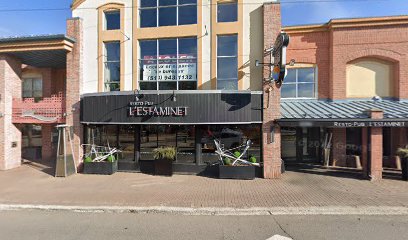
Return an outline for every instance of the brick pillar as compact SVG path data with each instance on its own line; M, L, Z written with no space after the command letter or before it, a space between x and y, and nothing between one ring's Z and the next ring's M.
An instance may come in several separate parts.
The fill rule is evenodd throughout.
M332 129L333 136L332 141L333 145L332 146L332 166L346 166L346 129L344 128L336 128Z
M81 162L82 150L80 145L82 141L83 133L82 125L80 123L80 95L82 91L82 52L82 38L83 40L82 21L80 18L67 19L67 35L76 40L72 52L67 53L67 66L66 95L66 112L67 110L66 124L73 128L73 150L74 152L73 157L78 167Z
M43 68L45 69L41 69L43 84L43 96L46 97L50 97L52 93L52 69L50 68Z
M22 84L21 77L21 62L17 59L11 56L3 54L0 54L0 129L0 170L6 170L21 166L21 148L22 136L21 132L12 122L12 98L21 98L21 88Z
M370 144L369 148L370 154L369 162L370 166L369 170L369 174L371 181L376 181L382 179L383 159L383 129L380 127L371 127L369 137ZM371 119L383 119L383 111L379 109L372 109L368 111Z
M363 175L365 178L368 177L368 147L369 149L368 142L368 129L366 128L362 128L362 155L361 160Z
M273 122L280 117L280 91L275 85L264 84L263 89L263 102L264 106L263 113L263 123L262 127L264 174L264 178L279 178L281 175L281 150L280 131L280 127ZM265 3L263 6L264 28L264 49L268 49L273 46L278 35L281 31L281 17L280 4L275 2L271 3ZM271 73L271 69L269 66L265 66L263 75L264 79L269 79ZM264 62L270 62L269 54L265 54Z
M55 127L54 125L50 124L43 124L42 127L42 161L45 162L51 162L53 161L56 154L56 149L53 148L52 139L52 132Z

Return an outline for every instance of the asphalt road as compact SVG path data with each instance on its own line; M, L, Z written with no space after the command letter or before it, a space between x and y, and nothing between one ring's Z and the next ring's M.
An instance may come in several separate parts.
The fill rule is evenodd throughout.
M210 239L229 239L264 240L276 235L286 236L296 240L341 239L364 239L377 240L408 239L408 216L318 216L314 215L302 216L192 216L152 214L110 213L79 213L62 211L56 212L29 210L31 211L0 211L0 239L4 240L25 239L54 239L65 240L96 239L100 240L123 239Z

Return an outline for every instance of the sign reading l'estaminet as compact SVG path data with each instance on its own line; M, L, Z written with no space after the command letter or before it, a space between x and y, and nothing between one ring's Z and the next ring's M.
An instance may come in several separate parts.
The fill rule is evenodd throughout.
M142 101L138 102L131 102L129 105L128 112L130 117L137 117L154 116L152 117L159 116L186 116L188 107L183 107L179 106L175 107L168 107L170 106L164 107L156 106L153 102L145 101Z
M403 127L408 126L408 125L406 122L400 121L360 121L362 122L355 121L352 121L348 122L333 122L333 126L336 127Z

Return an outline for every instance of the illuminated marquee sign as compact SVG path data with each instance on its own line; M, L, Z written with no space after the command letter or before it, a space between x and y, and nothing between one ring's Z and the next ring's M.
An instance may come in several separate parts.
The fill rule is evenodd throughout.
M186 116L188 107L179 107L181 106L173 107L163 107L154 105L153 102L145 101L142 101L138 102L131 102L129 105L128 112L130 117L138 117L151 116L155 117L162 116Z

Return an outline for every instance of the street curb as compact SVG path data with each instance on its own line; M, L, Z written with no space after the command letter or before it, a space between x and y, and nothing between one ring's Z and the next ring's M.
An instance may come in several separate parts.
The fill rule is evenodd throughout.
M0 211L36 210L45 211L66 211L73 212L96 213L127 213L144 214L149 213L183 215L224 215L261 216L276 215L408 215L408 207L371 206L347 206L341 207L337 206L317 207L285 207L263 208L198 208L176 207L159 206L145 207L117 206L76 206L54 205L42 205L20 204L0 204Z

